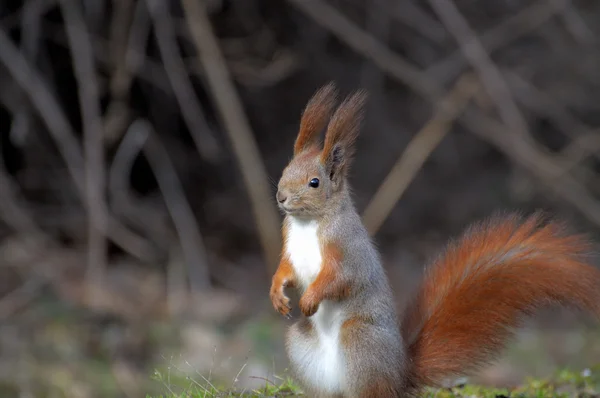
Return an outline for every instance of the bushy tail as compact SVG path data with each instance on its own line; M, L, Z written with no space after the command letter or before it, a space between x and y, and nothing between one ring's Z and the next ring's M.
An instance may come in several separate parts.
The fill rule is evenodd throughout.
M582 236L567 234L561 224L545 220L541 215L537 214L524 219L514 214L505 217L497 217L473 226L427 269L423 283L404 316L402 329L411 363L408 376L409 387L438 386L445 378L472 373L500 353L521 318L548 304L568 305L600 315L600 271L586 263L584 257L588 252L588 244Z

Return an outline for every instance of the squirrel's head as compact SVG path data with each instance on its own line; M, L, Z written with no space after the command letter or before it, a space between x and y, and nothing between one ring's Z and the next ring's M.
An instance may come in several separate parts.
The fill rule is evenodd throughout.
M346 190L346 180L353 153L353 146L359 132L366 95L362 90L347 97L334 111L336 103L336 90L334 84L330 83L316 92L305 108L301 119L299 132L294 147L294 157L284 170L278 185L276 197L280 209L288 214L307 217L316 217L328 210ZM321 143L320 136L325 128L325 143Z

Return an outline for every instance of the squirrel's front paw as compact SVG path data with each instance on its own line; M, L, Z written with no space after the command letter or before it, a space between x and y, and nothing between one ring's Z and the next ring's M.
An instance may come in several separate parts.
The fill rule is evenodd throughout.
M270 298L274 307L280 314L289 318L290 314L291 308L289 304L290 300L283 292L283 288L282 287L278 289L272 288L270 292Z
M301 298L299 303L299 307L302 313L307 317L314 315L317 311L319 306L319 300L308 290Z

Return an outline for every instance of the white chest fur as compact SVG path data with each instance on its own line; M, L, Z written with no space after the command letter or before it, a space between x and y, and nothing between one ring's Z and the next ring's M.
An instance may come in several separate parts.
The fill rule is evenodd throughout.
M320 243L317 233L318 229L318 223L313 220L302 220L292 217L288 225L289 227L286 244L286 250L301 286L305 288L314 281L320 271L322 259Z
M321 390L326 390L333 394L341 392L345 381L345 370L343 354L340 348L339 338L341 326L346 318L343 310L338 303L326 300L321 303L317 312L309 318L316 332L316 341L308 341L303 338L293 338L288 348L291 360L305 381L313 384ZM291 218L286 243L286 250L300 284L305 289L315 280L321 268L322 259L321 248L317 232L318 224L314 221L305 221Z

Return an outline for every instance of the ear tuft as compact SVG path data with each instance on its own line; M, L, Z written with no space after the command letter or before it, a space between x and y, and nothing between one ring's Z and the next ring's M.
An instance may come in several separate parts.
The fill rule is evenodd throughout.
M330 173L345 169L353 154L353 145L357 138L360 130L360 126L364 115L364 106L368 96L365 90L359 90L344 100L340 105L333 115L328 125L323 150L321 156L321 162L329 167L337 170L330 170Z
M317 144L319 133L324 129L328 122L336 102L337 90L334 83L332 82L320 88L310 99L305 108L301 119L299 133L294 146L294 154L296 155L306 149Z

